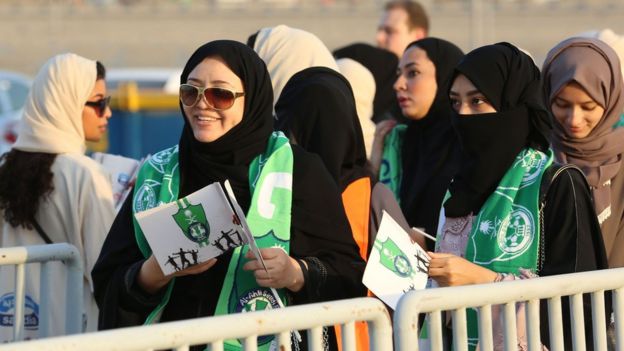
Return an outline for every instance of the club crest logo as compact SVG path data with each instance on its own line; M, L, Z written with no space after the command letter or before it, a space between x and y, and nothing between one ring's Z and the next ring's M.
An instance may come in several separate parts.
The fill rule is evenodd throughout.
M512 211L510 215L503 220L500 225L497 237L498 246L502 251L515 257L525 252L530 246L534 237L534 220L532 214L524 207L518 206Z
M160 188L160 183L153 180L147 179L141 186L137 191L134 202L134 208L136 213L141 212L147 210L156 206L158 201L157 200L157 193L156 189Z
M275 309L279 308L279 305L274 295L267 289L262 289L259 288L250 290L241 297L236 306L236 312L241 313L251 312ZM273 335L258 336L258 344L263 345L275 339Z
M161 173L165 173L165 166L169 164L174 156L178 151L178 146L176 146L171 148L163 150L151 156L149 160L149 164L155 169Z
M389 238L383 242L375 242L375 248L379 250L380 256L380 264L395 274L402 278L412 277L415 273L410 261L403 251L398 246L395 242Z
M179 209L177 213L173 215L173 219L186 237L196 243L203 247L209 244L210 227L203 207L201 204L193 205L189 203L188 198L177 201Z
M530 151L526 150L523 154L518 157L521 166L525 169L525 173L522 180L521 187L525 187L533 184L541 173L541 171L546 165L548 158L545 154L537 151Z

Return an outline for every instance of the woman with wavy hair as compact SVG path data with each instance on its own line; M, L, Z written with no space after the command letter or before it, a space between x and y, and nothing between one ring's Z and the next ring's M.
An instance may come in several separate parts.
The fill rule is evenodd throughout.
M0 168L0 206L2 222L0 237L0 247L67 242L77 247L82 257L85 270L84 281L84 306L86 330L97 330L97 308L93 299L91 278L88 273L93 266L114 216L113 194L109 176L95 161L84 155L87 141L98 141L102 138L111 114L105 83L105 69L101 63L68 53L52 57L40 70L33 83L20 124L18 138L11 151L3 155ZM26 267L26 309L31 313L26 320L26 338L63 334L62 323L65 304L78 302L64 300L64 267L59 263L51 267L49 278L53 304L48 306L52 323L48 323L50 330L39 330L39 267ZM13 285L4 283L13 281L13 270L3 266L0 270L0 304L14 302ZM6 335L12 332L12 325L0 324L0 342L7 341Z

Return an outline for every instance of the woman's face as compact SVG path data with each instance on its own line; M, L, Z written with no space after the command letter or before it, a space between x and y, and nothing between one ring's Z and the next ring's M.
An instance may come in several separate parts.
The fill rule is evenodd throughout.
M571 82L566 85L555 97L552 102L551 107L552 112L556 120L563 128L568 136L575 139L581 139L587 137L600 121L605 113L604 108L591 98L579 84L575 82Z
M454 80L449 93L449 97L453 110L460 115L467 115L491 113L497 112L496 110L487 99L473 84L465 75L459 74Z
M437 90L436 73L435 64L427 57L427 53L423 49L414 46L405 51L399 63L398 72L398 77L394 85L398 101L402 111L403 115L410 119L417 120L424 118L428 113L435 98Z
M197 140L201 142L212 142L218 139L241 122L244 114L245 96L235 98L232 106L223 110L216 110L210 106L207 100L205 94L202 94L195 104L191 106L187 106L183 103L183 110ZM202 88L207 87L213 87L220 88L237 93L243 93L243 84L240 78L218 57L210 57L205 59L192 70L189 75L187 80L187 84Z
M92 92L91 93L86 105L84 106L82 114L83 128L86 141L98 142L106 132L108 121L112 114L106 96L106 85L104 79L98 79Z

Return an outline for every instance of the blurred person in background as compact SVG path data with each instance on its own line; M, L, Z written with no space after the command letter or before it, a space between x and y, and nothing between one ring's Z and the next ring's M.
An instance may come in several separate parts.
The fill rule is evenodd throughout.
M336 60L341 73L349 82L352 88L358 117L362 131L367 158L370 154L375 130L375 124L372 120L373 110L373 105L376 88L374 77L368 69L353 59L345 58Z
M371 119L375 124L388 119L395 119L405 124L406 120L402 115L398 105L393 87L396 77L396 68L398 64L398 58L392 53L386 50L378 48L366 43L354 43L338 49L333 52L334 56L338 59L347 58L353 59L361 64L370 71L374 78L376 87L373 105L373 114Z
M385 6L385 10L380 20L375 39L378 47L390 51L400 58L407 47L409 43L427 37L429 30L429 18L424 8L420 3L410 0L396 0L388 2Z
M622 162L624 151L624 129L616 127L624 107L624 84L619 59L615 51L601 40L588 38L571 38L560 43L549 52L543 68L545 91L554 119L554 129L552 144L557 161L577 165L584 173L592 189L593 202L604 240L610 267L624 267L624 172L622 172Z
M272 27L263 28L249 37L247 43L260 57L265 63L269 72L273 89L274 106L279 98L282 90L289 79L298 72L309 67L327 67L339 72L338 66L330 51L316 35L303 30L282 25Z
M434 38L426 38L414 42L409 45L400 61L397 69L398 75L394 86L403 114L409 121L406 125L400 124L393 120L380 122L377 126L371 157L371 166L380 181L388 186L393 192L410 226L420 228L431 235L435 235L442 201L453 177L459 168L460 153L458 139L451 125L451 110L449 106L448 89L451 76L456 65L463 56L463 52L455 45L445 40ZM428 242L430 249L433 249L432 243Z
M0 200L1 220L0 247L5 247L67 242L77 247L83 262L84 272L84 301L65 301L65 271L61 263L50 267L50 283L51 303L49 335L63 335L65 305L70 304L81 304L85 315L85 331L96 331L98 313L93 296L90 271L94 264L114 217L112 188L109 176L95 161L84 155L86 141L98 141L104 136L111 113L105 82L105 70L103 64L72 54L62 54L51 58L42 67L35 78L20 123L18 137L11 151L2 156L0 170ZM27 313L32 313L27 320L26 338L36 338L38 334L39 282L39 266L26 266L26 299ZM0 305L5 306L14 301L13 288L13 267L1 266L0 271ZM4 342L12 332L12 323L0 323L0 335Z

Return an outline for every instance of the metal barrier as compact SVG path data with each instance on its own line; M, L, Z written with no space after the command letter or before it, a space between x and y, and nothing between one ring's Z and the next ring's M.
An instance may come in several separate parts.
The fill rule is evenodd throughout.
M379 300L372 298L358 298L352 299L288 307L283 309L270 310L163 323L148 326L132 327L100 332L0 345L0 351L5 350L19 351L42 350L52 351L57 350L69 351L76 350L104 351L113 350L151 350L172 348L179 351L188 351L191 345L211 344L211 351L223 351L223 340L236 338L242 339L245 351L257 351L257 336L262 335L276 335L279 344L277 350L284 351L291 351L290 331L308 329L308 343L310 351L322 349L322 326L343 324L343 351L355 351L355 321L369 321L369 329L371 350L392 351L392 328L386 308Z
M67 286L66 291L67 301L77 301L81 303L73 304L67 303L66 310L65 330L69 334L82 332L82 314L83 284L83 269L80 254L75 246L65 243L41 245L0 248L0 266L7 265L15 265L15 299L13 327L13 336L15 341L23 340L24 326L25 280L25 264L32 263L41 263L40 300L40 329L43 333L41 337L47 336L48 326L50 322L49 313L50 299L49 294L49 267L48 262L55 261L64 261L67 272Z
M398 305L394 320L394 339L398 350L418 350L419 313L428 313L430 320L428 327L432 350L442 350L442 311L452 311L453 331L453 343L457 350L467 350L466 308L473 307L479 309L479 343L481 351L493 350L491 306L503 304L503 311L505 342L505 350L516 350L516 302L527 301L526 312L528 344L530 350L541 350L539 319L539 299L548 299L549 327L551 338L550 351L564 351L561 303L561 296L570 296L571 321L574 350L585 350L585 338L582 293L591 293L592 309L592 328L594 332L594 350L607 350L604 291L613 290L613 310L615 317L616 349L622 350L624 343L624 268L569 274L531 279L478 285L430 289L410 292L401 299Z

